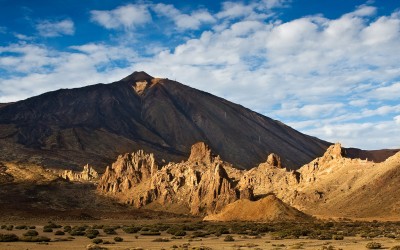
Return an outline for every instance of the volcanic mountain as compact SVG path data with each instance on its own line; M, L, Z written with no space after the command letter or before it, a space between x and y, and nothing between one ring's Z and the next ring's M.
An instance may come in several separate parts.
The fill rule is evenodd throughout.
M103 172L105 166L113 161L119 154L136 151L142 149L166 161L180 161L188 157L191 145L199 141L207 143L221 158L239 168L249 169L264 161L266 156L272 153L279 155L284 167L295 169L322 155L330 143L303 134L281 123L226 100L184 85L168 79L154 78L144 72L135 72L122 80L108 84L99 84L73 89L62 89L5 105L0 105L0 160L28 162L45 166L73 169L88 163Z

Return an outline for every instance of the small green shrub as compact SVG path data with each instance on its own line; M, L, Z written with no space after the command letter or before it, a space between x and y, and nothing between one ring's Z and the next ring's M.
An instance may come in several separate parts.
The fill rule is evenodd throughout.
M53 228L45 227L43 228L43 232L53 232Z
M394 246L389 249L391 250L400 250L400 246Z
M226 235L224 239L224 241L229 242L235 241L233 237L233 236L230 235Z
M141 227L123 227L122 229L125 233L130 234L136 233L140 231L141 229Z
M85 235L85 231L84 231L73 230L68 233L72 236L84 236Z
M174 235L175 236L185 236L186 234L186 232L182 230L179 230L175 232Z
M64 226L63 228L64 232L71 232L72 229L71 226Z
M370 242L366 244L366 248L371 249L381 249L382 245L380 243L376 242Z
M54 228L61 228L62 226L58 224L56 224L50 221L49 223L48 221L48 223L45 227L56 229Z
M89 238L89 239L93 239L97 237L99 235L99 231L95 229L87 229L85 232L85 236Z
M95 238L97 239L93 239L92 242L95 244L99 244L103 242L103 240L99 238Z
M22 235L24 236L37 236L39 233L35 230L29 230Z
M114 228L108 227L107 228L103 228L104 233L108 234L109 235L113 235L117 234Z
M13 234L0 234L0 242L14 242L19 240L19 237L17 235Z
M157 236L162 234L159 232L155 232L147 231L145 232L141 232L140 235L147 236Z
M114 236L114 241L117 242L122 242L123 240L123 238L118 236L116 236L115 238Z
M344 240L344 236L342 235L335 235L331 238L333 238L333 240Z
M55 233L55 235L65 235L65 232L60 230L57 230Z
M25 230L29 228L25 225L19 225L14 228L20 230Z

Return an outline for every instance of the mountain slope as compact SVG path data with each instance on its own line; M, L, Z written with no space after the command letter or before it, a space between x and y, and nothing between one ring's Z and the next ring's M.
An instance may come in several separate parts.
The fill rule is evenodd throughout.
M180 161L189 154L191 145L199 141L204 141L225 160L241 168L250 168L263 161L268 154L275 153L281 157L283 167L296 168L323 154L329 143L303 134L281 123L223 99L167 79L156 79L143 72L136 72L120 81L109 84L100 84L74 89L64 89L44 94L4 106L0 108L0 149L3 153L1 160L19 160L65 168L75 168L89 163L101 170L119 154L143 149L156 155L156 159L164 159L168 161Z

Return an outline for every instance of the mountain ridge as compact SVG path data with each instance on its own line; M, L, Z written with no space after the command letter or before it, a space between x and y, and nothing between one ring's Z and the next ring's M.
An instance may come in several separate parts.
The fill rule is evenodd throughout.
M2 160L25 161L74 169L88 163L101 172L119 154L142 149L156 154L157 158L167 161L182 161L189 154L191 145L199 141L204 141L218 153L223 159L233 163L236 167L248 169L263 161L266 155L273 152L281 156L283 165L289 168L295 168L322 154L329 143L301 133L279 122L221 98L165 78L155 78L144 72L135 72L121 80L108 84L101 83L80 88L57 90L7 105L0 109L0 147L8 156Z

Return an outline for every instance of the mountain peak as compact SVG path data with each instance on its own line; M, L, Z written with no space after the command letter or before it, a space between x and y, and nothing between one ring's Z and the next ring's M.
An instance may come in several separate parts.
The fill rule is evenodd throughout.
M145 81L149 81L149 82L155 77L150 76L150 75L143 71L136 71L121 80L122 81L128 82Z

